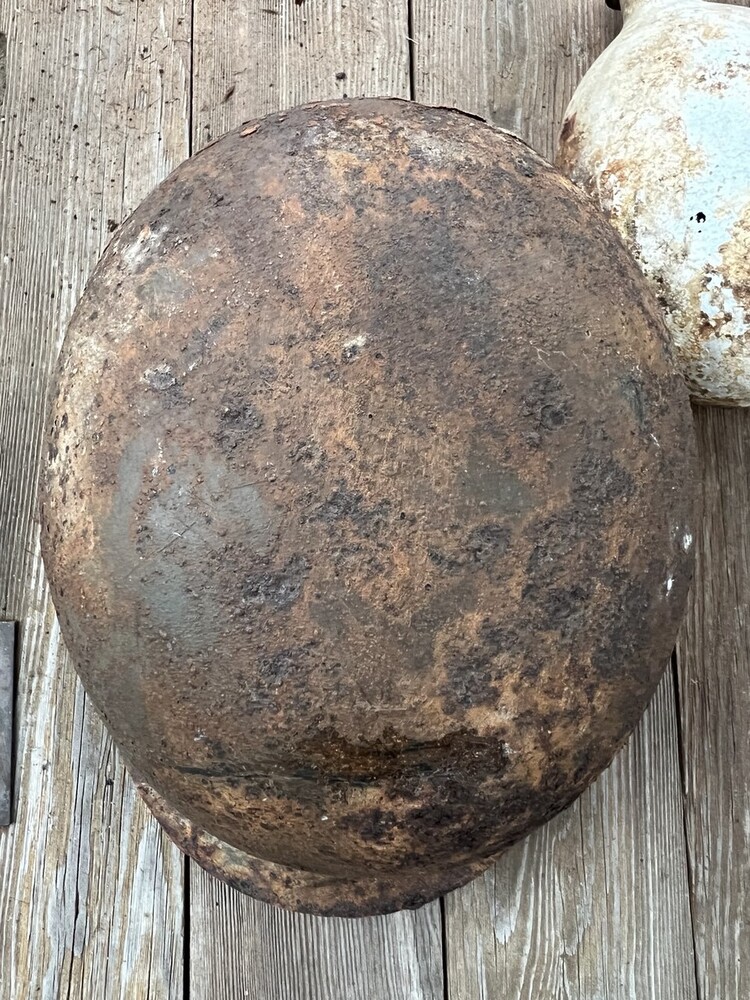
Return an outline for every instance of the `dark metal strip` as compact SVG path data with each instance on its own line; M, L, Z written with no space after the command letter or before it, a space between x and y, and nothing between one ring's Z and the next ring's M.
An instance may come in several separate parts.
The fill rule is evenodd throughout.
M0 622L0 827L10 826L12 818L12 782L14 685L15 665L16 622Z

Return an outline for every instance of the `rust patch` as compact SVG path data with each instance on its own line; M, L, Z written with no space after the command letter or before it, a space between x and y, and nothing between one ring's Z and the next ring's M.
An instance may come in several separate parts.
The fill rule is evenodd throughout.
M701 38L705 40L722 40L727 38L727 31L725 27L716 21L712 21L706 18L702 18L698 23L698 28Z
M576 123L577 117L575 113L565 119L562 129L555 164L565 175L570 175L579 162L579 155L582 142L582 136L576 129Z
M565 142L569 141L574 133L576 120L577 117L575 113L565 119L561 133L561 140Z

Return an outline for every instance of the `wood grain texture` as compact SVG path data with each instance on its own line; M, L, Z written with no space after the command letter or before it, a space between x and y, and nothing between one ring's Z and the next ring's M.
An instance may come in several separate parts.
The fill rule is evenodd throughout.
M11 822L13 745L14 715L15 660L15 641L16 623L0 621L0 828L9 826Z
M415 98L426 103L453 106L480 116L519 135L543 155L552 159L565 109L580 78L620 28L621 16L607 9L603 0L456 0L450 3L436 3L431 0L414 0Z
M443 973L439 903L416 911L360 920L330 919L293 914L250 899L204 875L191 864L191 1000L248 998L279 1000L443 1000Z
M634 739L595 786L565 814L504 857L490 874L447 899L446 920L449 997L453 1000L472 1000L476 997L567 998L578 1000L690 1000L696 993L679 773L675 699L670 676L666 678ZM463 107L517 133L548 158L552 158L566 106L581 76L619 28L620 20L599 0L463 0L451 5L414 0L416 99Z
M196 6L194 28L194 141L197 148L243 121L310 101L345 97L378 96L409 97L409 54L407 0L374 0L365 4L335 0L307 0L301 3L284 0L264 0L264 5L237 0L206 0Z
M364 921L327 920L283 912L237 894L190 865L190 995L193 1000L252 998L256 1000L380 1000L437 1000L444 993L439 903L420 911ZM197 6L194 27L194 140L196 147L243 121L306 101L344 96L409 96L409 68L407 4L383 0L366 4L344 4L331 0L300 4L271 0L264 9L235 0L220 0Z
M35 497L47 388L52 365L72 308L113 227L187 151L190 37L187 0L142 4L129 0L95 4L18 0L0 7L0 32L6 35L5 91L0 126L0 359L0 615L21 620L15 824L0 834L0 997L4 1000L82 998L182 998L183 862L140 803L97 719L93 715L63 651L39 557Z
M742 1000L750 996L750 746L748 735L750 698L750 411L696 408L696 425L703 464L704 520L697 541L697 565L692 598L678 650L681 727L686 803L686 829L689 854L699 1000Z

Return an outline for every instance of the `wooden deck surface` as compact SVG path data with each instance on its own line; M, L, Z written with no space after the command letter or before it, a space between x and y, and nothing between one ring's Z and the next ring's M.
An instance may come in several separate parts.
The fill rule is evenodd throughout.
M35 489L49 376L68 318L111 231L170 169L211 138L243 120L313 98L394 94L464 108L517 132L550 157L566 103L579 78L619 27L619 16L592 0L0 0L0 616L20 620L15 825L0 834L0 1000L245 1000L749 1000L750 988L750 412L696 410L706 504L693 596L675 659L637 733L606 774L570 810L512 851L479 881L420 911L364 921L325 920L283 913L231 891L182 858L147 813L77 682L60 640L39 557Z

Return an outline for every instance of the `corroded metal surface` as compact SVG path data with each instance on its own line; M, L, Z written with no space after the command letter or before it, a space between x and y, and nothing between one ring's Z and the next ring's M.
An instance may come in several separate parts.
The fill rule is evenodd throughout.
M468 879L511 843L564 807L604 768L638 719L669 657L685 598L692 559L694 469L691 415L681 380L672 370L659 311L618 238L585 197L519 140L461 114L390 100L311 105L244 126L186 162L124 224L103 257L74 316L62 354L42 488L43 550L64 635L88 690L172 837L207 867L259 897L312 911L360 914L416 905Z
M178 813L148 785L140 783L136 786L151 811L180 849L189 855L211 874L236 888L268 903L283 905L293 910L329 916L352 917L418 908L442 894L460 888L487 868L487 861L467 861L431 871L426 877L424 867L400 868L396 878L387 872L358 875L356 879L341 879L325 873L293 871L285 866L257 859L219 840Z
M624 29L585 76L568 109L559 148L558 165L596 199L627 243L662 302L677 357L696 400L727 405L750 405L750 188L747 181L750 156L750 9L695 0L623 0Z

